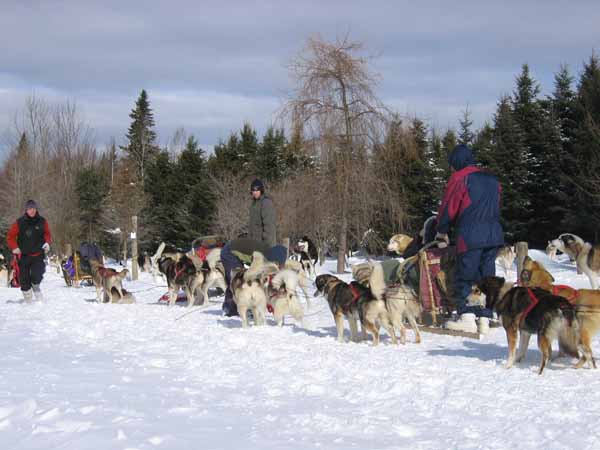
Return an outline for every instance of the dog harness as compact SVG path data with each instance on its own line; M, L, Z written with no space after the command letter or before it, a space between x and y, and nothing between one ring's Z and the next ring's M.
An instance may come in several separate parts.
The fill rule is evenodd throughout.
M116 275L116 271L113 269L104 267L100 267L99 269L98 267L98 272L101 278L107 278Z
M529 296L532 301L530 304L525 310L521 318L520 324L521 323L522 324L525 320L527 316L534 307L539 303L539 299L536 297L531 288L526 288ZM565 305L564 304L562 305L558 305L561 310L565 309ZM568 320L570 324L570 319L568 319ZM553 295L557 295L555 294L553 293Z
M348 285L353 294L353 297L348 305L342 308L344 312L344 313L348 313L350 311L350 307L361 297L361 293L358 290L352 283L348 283Z
M572 291L572 294L568 297L566 299L569 303L573 304L579 296L579 294L578 290L566 285L552 285L552 294L554 295L558 295L559 290L564 289L562 290L568 289Z
M531 288L526 288L529 296L531 300L531 302L525 310L521 318L521 323L523 323L530 312L539 302L539 299L536 297Z

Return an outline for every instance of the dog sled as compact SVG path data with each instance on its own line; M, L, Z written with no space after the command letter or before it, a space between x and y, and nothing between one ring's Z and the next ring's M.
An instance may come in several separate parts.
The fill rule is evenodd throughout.
M425 332L479 339L481 335L477 332L472 332L448 329L443 325L452 318L452 312L455 308L451 295L452 291L453 273L455 267L456 253L456 248L452 246L439 247L432 246L421 249L418 254L419 280L418 296L422 309L420 329Z

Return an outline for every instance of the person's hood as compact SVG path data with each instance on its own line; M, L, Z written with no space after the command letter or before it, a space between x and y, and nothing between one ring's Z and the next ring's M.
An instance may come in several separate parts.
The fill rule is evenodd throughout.
M468 166L474 165L475 163L472 151L469 146L464 144L460 144L455 147L449 155L448 160L449 165L457 171L461 170Z

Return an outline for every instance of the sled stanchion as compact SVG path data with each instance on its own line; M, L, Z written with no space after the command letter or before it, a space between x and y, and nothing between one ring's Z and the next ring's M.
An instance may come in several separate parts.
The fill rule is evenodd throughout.
M522 272L524 260L528 255L528 242L516 242L515 246L517 258L517 281L519 281L521 272Z

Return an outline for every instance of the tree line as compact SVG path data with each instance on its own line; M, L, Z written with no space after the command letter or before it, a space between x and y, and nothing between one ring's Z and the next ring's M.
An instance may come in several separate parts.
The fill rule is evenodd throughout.
M142 90L130 114L131 121L122 147L113 139L102 152L95 148L91 126L82 122L74 104L50 105L35 97L28 99L11 132L15 140L1 168L0 227L4 234L29 197L37 200L53 229L56 252L84 241L97 242L108 255L117 256L127 251L133 214L139 217L138 237L142 249L153 251L161 240L184 249L198 236L219 233L229 240L246 232L250 179L263 178L278 210L278 238L308 236L338 257L338 270L342 270L347 250L361 248L381 254L391 233L416 233L425 219L435 212L449 173L447 155L458 142L472 145L477 162L498 176L502 185L502 219L508 242L523 240L538 248L562 232L570 232L597 242L600 218L600 64L593 52L576 78L565 65L557 69L551 94L543 97L540 83L533 77L526 63L516 75L513 93L500 95L493 116L476 130L467 106L454 129L439 130L417 117L404 117L392 111L374 94L380 78L371 71L360 44L344 39L330 43L313 37L288 66L295 86L279 112L280 126L269 127L261 137L249 122L217 144L210 155L200 148L197 138L179 129L167 147L158 146L153 112L148 92Z

